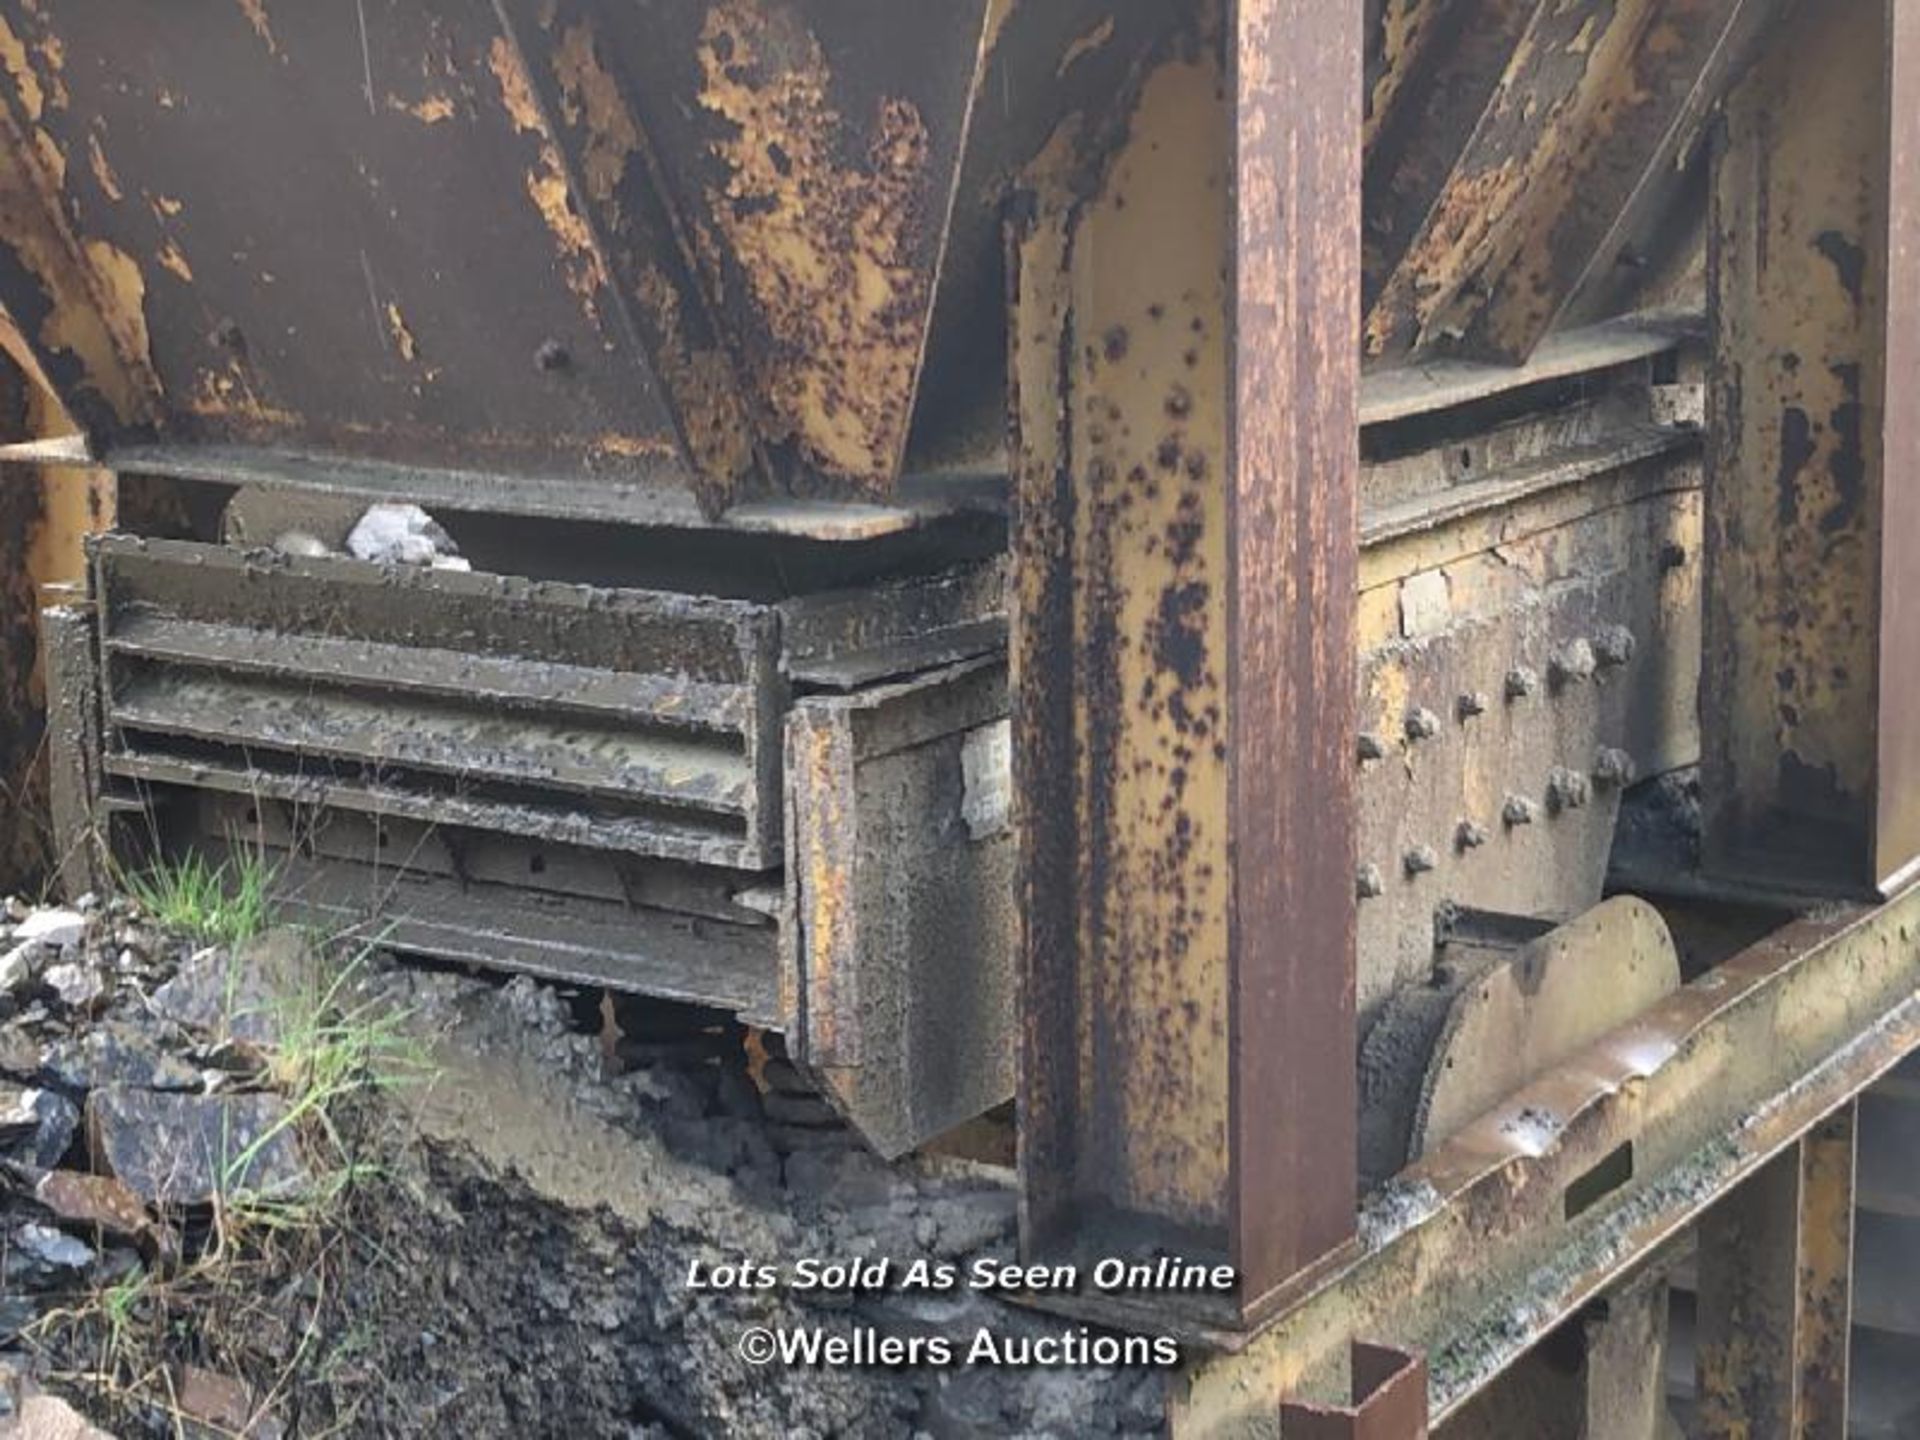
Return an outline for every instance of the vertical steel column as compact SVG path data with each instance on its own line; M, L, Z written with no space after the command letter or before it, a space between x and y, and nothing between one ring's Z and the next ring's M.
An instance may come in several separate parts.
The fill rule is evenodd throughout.
M1700 1225L1698 1336L1699 1420L1701 1440L1842 1440L1846 1437L1857 1106L1851 1102L1710 1211Z
M1585 1416L1579 1432L1583 1440L1657 1440L1666 1433L1665 1361L1669 1324L1669 1287L1665 1273L1646 1273L1628 1280L1609 1292L1583 1319Z
M1299 0L1243 0L1147 57L1121 126L1066 127L1028 178L1029 202L1013 236L1016 532L1015 719L1024 986L1021 1098L1024 1246L1037 1259L1170 1251L1238 1266L1241 1286L1225 1318L1243 1323L1300 1273L1349 1242L1354 1228L1355 1110L1351 757L1355 664L1360 6Z
M1911 120L1920 105L1920 7L1911 0L1851 0L1798 7L1775 29L1771 49L1730 98L1715 168L1710 276L1714 347L1708 482L1706 652L1702 707L1708 801L1707 866L1732 878L1824 891L1890 890L1912 875L1920 849L1920 486L1920 395L1910 394L1920 367L1920 139Z

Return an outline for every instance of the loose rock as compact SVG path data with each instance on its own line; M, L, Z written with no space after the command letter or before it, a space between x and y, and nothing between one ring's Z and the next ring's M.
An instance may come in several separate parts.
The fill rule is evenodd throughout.
M88 1098L87 1116L92 1147L107 1172L124 1181L145 1203L163 1205L200 1205L219 1197L292 1198L305 1190L309 1177L299 1155L284 1101L271 1094L208 1096L144 1091L117 1085L94 1091Z

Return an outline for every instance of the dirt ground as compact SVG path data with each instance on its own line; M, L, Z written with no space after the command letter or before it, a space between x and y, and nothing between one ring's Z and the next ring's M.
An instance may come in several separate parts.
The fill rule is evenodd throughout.
M0 1075L14 1090L64 1099L76 1120L59 1154L27 1153L61 1138L13 1129L5 1157L6 1297L0 1375L11 1375L13 1404L41 1385L117 1436L1077 1436L1157 1433L1161 1372L1058 1367L750 1365L739 1348L749 1328L968 1339L985 1328L1006 1343L1082 1330L973 1292L797 1293L786 1287L713 1293L689 1288L689 1268L858 1256L956 1261L1014 1255L1014 1196L1007 1170L948 1158L880 1164L739 1027L682 1008L625 1002L608 1028L598 995L412 967L381 957L313 956L275 936L227 950L159 933L121 906L91 910L81 940L25 954L0 1000ZM140 1224L50 1209L45 1175L114 1172L98 1133L127 1094L300 1107L307 1091L283 1060L307 1041L272 1034L290 1022L234 976L265 973L332 990L328 1013L379 1026L379 1052L358 1055L368 1071L285 1128L300 1137L302 1177L276 1205L144 1199ZM146 1176L123 1154L120 1179L178 1185L178 1164ZM19 952L13 918L0 925L0 956ZM271 1171L277 1136L254 1163Z

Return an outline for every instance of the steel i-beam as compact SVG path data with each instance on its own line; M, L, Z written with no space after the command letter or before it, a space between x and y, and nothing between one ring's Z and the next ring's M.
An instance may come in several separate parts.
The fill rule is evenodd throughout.
M1236 1325L1271 1307L1289 1281L1348 1244L1354 1227L1353 749L1360 8L1284 0L1243 0L1146 56L1113 124L1064 126L1026 180L1028 201L1014 230L1013 378L1018 496L1015 719L1025 997L1021 1106L1024 1248L1037 1260L1167 1251L1238 1267L1238 1295L1190 1307ZM1139 1297L1159 1309L1180 1297Z
M1845 4L1799 6L1773 33L1771 48L1729 99L1715 163L1709 292L1713 341L1707 517L1707 597L1702 709L1708 801L1706 862L1728 880L1834 893L1892 892L1920 859L1920 489L1908 482L1920 467L1920 409L1900 391L1920 369L1920 137L1910 121L1920 103L1920 7L1908 0L1851 0Z
M1844 1440L1847 1430L1857 1119L1857 1102L1849 1102L1708 1213L1699 1230L1699 1435L1705 1440L1781 1435L1803 1440Z

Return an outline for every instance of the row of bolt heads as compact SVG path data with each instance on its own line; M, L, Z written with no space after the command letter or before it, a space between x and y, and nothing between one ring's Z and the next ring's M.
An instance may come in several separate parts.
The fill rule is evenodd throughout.
M1559 766L1549 772L1545 793L1547 810L1554 815L1582 809L1589 803L1595 788L1620 789L1632 783L1637 770L1631 757L1624 751L1609 748L1599 751L1591 775ZM1499 819L1507 831L1533 824L1540 814L1540 804L1525 796L1510 793L1504 797ZM1453 843L1456 852L1463 854L1486 845L1492 836L1486 827L1472 820L1462 820L1455 829ZM1437 869L1440 858L1431 846L1415 845L1402 856L1402 870L1410 879ZM1358 869L1355 889L1360 899L1376 898L1385 892L1385 880L1378 866L1367 864Z
M1590 639L1578 638L1560 647L1549 661L1548 684L1557 692L1592 679L1599 671L1626 665L1634 654L1635 638L1625 627L1612 625ZM1633 782L1635 763L1623 750L1601 749L1590 776L1559 766L1548 773L1545 804L1553 815L1586 807L1595 788L1621 788ZM1531 824L1538 818L1539 804L1523 795L1511 794L1504 797L1500 819L1507 831ZM1540 689L1539 675L1529 667L1518 666L1505 676L1504 693L1509 704L1529 697ZM1406 716L1405 733L1411 744L1434 737L1441 730L1440 720L1429 710L1417 707ZM1432 846L1415 845L1402 856L1402 869L1409 879L1437 869L1440 860ZM1487 828L1471 820L1461 820L1452 839L1456 852L1463 854L1485 845L1491 837ZM1358 868L1355 892L1363 900L1384 894L1385 880L1378 866L1368 864ZM1455 711L1462 722L1485 713L1489 706L1485 695L1474 693L1460 696ZM1363 762L1384 759L1387 749L1378 736L1363 733L1359 738L1359 757Z
M1590 640L1578 637L1557 649L1549 661L1548 683L1555 694L1591 680L1598 672L1626 665L1633 657L1636 642L1632 632L1621 625L1604 628ZM1406 713L1403 730L1410 744L1437 737L1443 727L1439 717L1432 711L1419 706ZM1504 694L1509 704L1528 698L1540 690L1540 675L1528 666L1517 666L1505 675ZM1457 697L1455 714L1462 723L1487 712L1491 704L1483 692L1471 692ZM1378 735L1367 731L1358 737L1358 759L1364 763L1384 759L1388 752L1386 742Z

